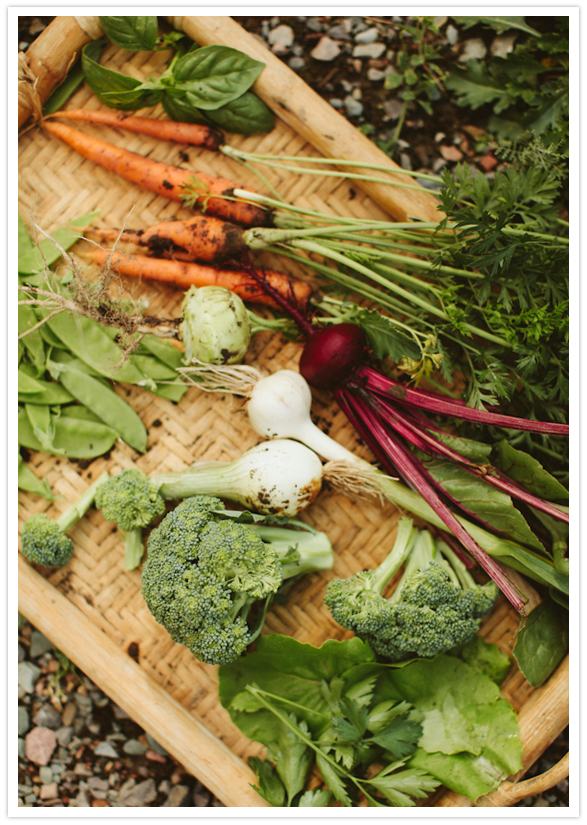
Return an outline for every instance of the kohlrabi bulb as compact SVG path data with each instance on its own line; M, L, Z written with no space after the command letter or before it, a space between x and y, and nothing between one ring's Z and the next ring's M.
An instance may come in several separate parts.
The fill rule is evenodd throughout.
M180 326L180 336L185 348L185 363L189 365L193 360L216 365L239 363L243 359L251 340L250 323L246 308L241 298L231 291L223 287L209 286L197 288L192 286L186 293L182 307L182 322Z

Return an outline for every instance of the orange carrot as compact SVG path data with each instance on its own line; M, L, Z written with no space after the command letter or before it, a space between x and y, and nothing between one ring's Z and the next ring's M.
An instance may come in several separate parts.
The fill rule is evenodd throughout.
M200 146L216 151L224 141L222 133L213 127L198 124L184 123L137 116L124 112L109 110L71 109L52 113L46 117L56 117L84 121L111 126L137 133L144 134L164 140L168 140L194 146Z
M244 270L218 268L201 264L184 262L141 255L126 254L94 247L87 255L98 265L108 264L112 270L130 277L164 282L184 290L193 285L197 287L214 285L228 288L244 300L276 307L274 301L264 293L248 272ZM282 273L270 270L258 271L271 285L287 298L296 302L303 310L313 290L309 284Z
M228 259L237 257L247 248L243 240L242 229L234 224L210 216L198 215L183 221L166 221L144 230L126 230L121 233L116 230L90 227L86 230L86 234L108 242L121 241L148 248L150 254L190 261L199 261L217 264Z
M46 131L59 138L86 158L129 181L137 184L148 190L175 201L184 202L186 197L193 194L193 202L200 204L207 213L247 226L264 226L271 223L271 212L257 206L240 201L232 200L235 188L241 188L236 183L201 172L196 172L151 159L93 137L61 123L46 120L41 123Z

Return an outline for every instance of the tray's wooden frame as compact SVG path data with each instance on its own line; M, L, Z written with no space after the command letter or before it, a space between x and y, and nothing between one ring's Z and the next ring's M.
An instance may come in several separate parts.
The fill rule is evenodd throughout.
M19 556L19 610L81 668L86 674L160 742L186 769L198 777L227 807L266 807L249 785L255 779L248 766L167 693L164 687L135 662L111 638L62 593ZM326 156L389 164L391 177L395 165L276 58L229 17L169 17L175 27L184 30L199 44L220 43L238 48L268 64L254 88L273 110L308 142ZM523 746L523 769L493 793L479 799L475 805L457 793L443 792L431 803L438 807L508 807L523 797L551 787L568 773L568 757L543 776L520 783L521 777L565 727L569 717L569 664L566 658L546 684L532 693L519 712ZM97 17L57 17L24 55L19 55L19 127L25 123L65 75L85 43L102 34ZM397 220L410 216L436 220L439 216L433 195L360 182L359 186ZM230 771L230 783L223 779Z

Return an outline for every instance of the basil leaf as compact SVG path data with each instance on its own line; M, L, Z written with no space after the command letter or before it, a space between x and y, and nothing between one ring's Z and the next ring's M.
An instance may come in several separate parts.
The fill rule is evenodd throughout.
M157 16L100 16L99 19L105 34L114 45L133 51L152 50L156 44L158 32Z
M95 58L95 48L88 50L88 46L95 46L94 42L85 46L82 51L82 67L87 84L102 103L111 107L126 110L134 110L156 104L161 99L161 92L142 88L143 84L138 80L107 68L99 64ZM104 41L100 41L103 45Z
M161 102L163 107L167 115L173 120L180 122L196 123L210 126L210 122L204 113L200 111L192 100L190 93L174 93L172 89L164 91Z
M221 46L211 45L190 51L176 62L173 69L175 88L191 93L199 109L210 110L217 109L244 94L259 76L265 65L232 48Z
M540 686L550 675L564 657L568 648L568 615L564 608L548 599L542 602L530 612L524 625L518 632L513 650L513 654L524 677L534 687Z
M212 124L228 132L246 135L269 132L275 127L275 121L272 112L261 99L251 92L246 92L241 96L219 108L208 112L208 117Z

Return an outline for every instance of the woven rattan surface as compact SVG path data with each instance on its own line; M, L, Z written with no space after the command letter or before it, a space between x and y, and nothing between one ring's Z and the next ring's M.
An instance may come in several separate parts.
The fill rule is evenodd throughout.
M51 575L50 581L124 650L137 645L139 663L174 697L237 755L251 755L260 749L241 735L217 701L216 668L200 664L185 647L175 644L149 614L140 592L140 571L124 572L122 540L113 525L105 521L100 512L92 511L70 532L76 547L71 563ZM40 477L45 477L59 498L52 504L20 492L20 513L23 520L39 510L57 517L105 468L114 473L134 465L149 474L186 468L196 460L230 460L260 441L248 424L240 400L191 388L177 405L134 387L120 386L116 390L130 401L149 431L148 451L142 456L120 441L108 455L88 463L69 461L39 453L31 455L31 465ZM48 232L83 214L99 210L98 225L114 228L144 228L161 220L190 215L182 206L145 192L98 168L35 126L20 138L19 212L28 224L32 219ZM264 631L284 633L314 645L347 635L331 619L321 600L328 580L379 564L389 550L400 513L390 504L382 508L376 500L354 501L326 489L303 518L329 535L337 556L333 572L309 576L291 590L286 603L271 608ZM263 170L285 200L326 212L383 219L387 216L358 189L336 178L315 178ZM254 174L221 155L83 123L82 130L154 158L216 174L262 189ZM246 361L271 371L296 367L300 347L268 332L256 336ZM279 122L271 134L246 138L229 136L232 145L273 154L315 154L289 127ZM315 393L313 418L346 446L369 459L369 454L327 394ZM138 78L158 74L168 59L168 53L129 53L109 49L101 62ZM183 293L145 281L126 285L131 295L149 299L149 313L163 317L177 317ZM518 618L503 599L481 627L486 638L510 653ZM502 690L518 711L533 690L514 666ZM84 87L68 102L70 107L100 107L93 95ZM296 267L280 260L279 267L300 274Z

